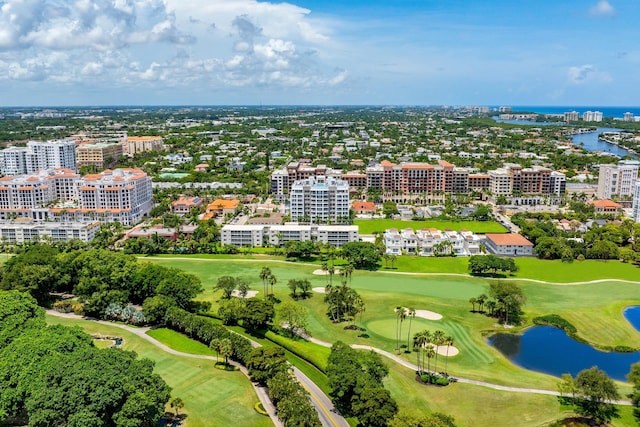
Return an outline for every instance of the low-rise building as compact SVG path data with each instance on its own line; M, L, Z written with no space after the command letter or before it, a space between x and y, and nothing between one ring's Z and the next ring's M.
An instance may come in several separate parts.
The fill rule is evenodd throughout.
M21 218L15 221L5 222L0 222L0 239L5 242L12 243L38 242L49 241L67 241L75 239L85 242L89 242L95 237L96 233L100 228L100 222L94 222L85 223L79 222L67 222L61 223L37 221L27 218Z
M162 151L164 148L163 142L163 138L159 136L141 136L137 137L129 136L126 141L123 148L124 153L132 156L137 153L156 151Z
M520 234L510 233L503 234L485 234L485 242L487 250L491 253L496 255L511 256L533 256L534 252L532 243Z
M240 202L238 199L217 199L207 205L206 210L205 219L209 219L214 216L221 215L231 214L235 214L239 206Z
M177 200L171 203L171 208L173 213L178 215L182 215L190 213L192 208L200 208L203 204L203 200L199 197L181 197Z
M595 213L604 214L616 214L622 211L622 205L611 200L603 199L605 200L590 200L588 203L592 205Z
M118 143L85 143L76 147L76 160L78 169L84 166L95 166L102 169L112 166L123 154L123 146Z
M402 229L404 230L390 229L384 232L384 240L387 254L394 255L415 255L424 256L447 255L453 253L457 256L462 256L471 255L479 253L483 238L468 231L464 230L457 232L453 230L446 230L442 231L434 228L424 229L415 231L410 228Z
M356 215L363 214L367 214L371 215L376 214L377 208L374 202L362 201L354 201L351 207L353 211Z
M221 231L221 240L224 245L245 246L261 246L266 243L275 246L283 246L290 241L316 241L331 244L336 247L341 247L347 243L359 240L358 226L330 225L302 225L295 223L290 223L283 225L260 224L244 225L225 225Z

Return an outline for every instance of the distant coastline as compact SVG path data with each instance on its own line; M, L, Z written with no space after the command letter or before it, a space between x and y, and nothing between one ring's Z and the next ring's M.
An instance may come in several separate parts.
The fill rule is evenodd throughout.
M634 116L640 116L640 106L561 106L511 106L513 112L522 112L520 111L534 112L540 114L562 114L571 111L576 111L582 115L586 111L601 111L604 117L613 117L622 118L625 112L630 112L634 114Z

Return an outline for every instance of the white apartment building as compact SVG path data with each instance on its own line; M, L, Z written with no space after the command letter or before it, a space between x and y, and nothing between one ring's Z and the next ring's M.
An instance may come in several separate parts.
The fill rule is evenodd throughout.
M582 117L583 121L588 122L601 122L603 119L603 113L600 111L587 111L585 112L584 112Z
M325 223L329 221L336 223L349 216L349 210L350 206L349 197L349 186L347 182L333 177L319 176L311 176L309 178L297 181L292 184L290 194L290 213L291 221L297 222L307 220L311 223Z
M69 169L54 169L31 175L7 176L0 179L0 220L23 218L61 222L111 222L118 221L127 226L133 225L141 220L152 208L152 195L151 180L143 171L136 169L118 169L97 174L81 176Z
M39 170L58 168L76 169L75 140L69 140L42 141L29 141L26 147L11 147L0 151L0 173L4 175L18 175L34 173Z
M334 226L328 225L324 226L292 224L287 224L283 225L226 225L221 228L221 240L224 245L245 246L254 247L261 246L266 243L275 246L283 246L290 241L317 241L325 243L330 243L336 247L341 247L347 243L359 240L358 226Z
M474 255L480 253L480 246L483 241L482 237L465 230L458 232L451 230L423 229L415 231L411 228L407 228L402 230L392 229L386 230L384 234L384 238L386 253L390 255L405 255L433 256L438 252L444 254L452 251L458 256Z
M640 181L639 181L635 183L633 198L633 202L632 217L635 222L640 223Z
M100 228L100 222L86 223L64 223L42 222L26 219L26 221L22 221L6 223L0 223L0 239L6 242L13 243L22 243L32 241L66 241L76 239L86 242L92 241L96 233Z
M640 161L630 160L624 160L615 165L608 164L604 165L600 165L597 195L599 199L611 199L615 196L626 198L633 196L634 187L638 179L638 172L640 168Z

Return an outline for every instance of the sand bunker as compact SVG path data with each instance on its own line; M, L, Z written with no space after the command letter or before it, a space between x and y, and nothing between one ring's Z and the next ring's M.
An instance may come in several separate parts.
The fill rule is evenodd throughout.
M327 275L329 274L328 271L327 271L320 269L315 269L312 274L317 275ZM334 271L334 275L339 275L340 271L339 269L335 269Z
M318 293L326 293L325 287L316 287L312 288L312 291Z
M249 290L244 298L251 298L255 297L258 293L258 291L253 290ZM242 298L240 291L236 290L232 291L232 296Z
M416 314L416 317L424 318L430 320L439 320L443 318L441 314L434 312L426 310L415 310Z
M439 356L451 357L459 354L459 350L454 346L448 346L448 350L447 351L447 346L434 346L433 344L429 344L429 346L434 347Z

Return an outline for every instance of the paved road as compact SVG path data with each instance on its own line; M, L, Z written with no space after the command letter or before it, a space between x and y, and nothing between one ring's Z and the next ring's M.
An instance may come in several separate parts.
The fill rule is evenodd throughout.
M338 413L330 399L326 396L318 386L314 383L303 373L299 369L294 367L293 372L297 379L304 389L308 392L312 399L312 403L316 408L321 422L324 427L349 427L349 425L345 418Z

